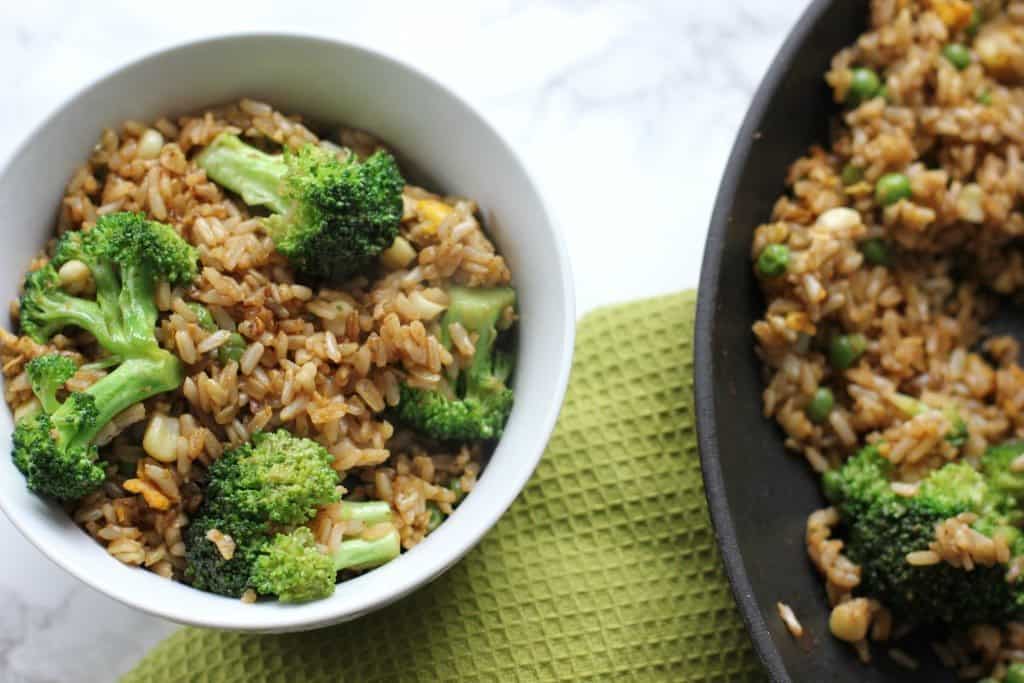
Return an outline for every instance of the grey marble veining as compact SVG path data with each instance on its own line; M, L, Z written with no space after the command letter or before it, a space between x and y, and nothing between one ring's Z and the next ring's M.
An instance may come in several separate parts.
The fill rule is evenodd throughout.
M470 99L518 146L548 197L569 243L581 313L602 304L677 290L696 285L706 228L718 182L736 131L756 84L807 0L652 0L641 2L595 2L580 0L453 1L448 3L252 1L242 4L179 0L171 12L158 13L154 2L0 2L0 160L8 156L37 120L80 87L131 58L183 40L224 31L286 30L352 39L416 64ZM111 681L176 626L129 609L80 584L47 561L0 514L0 683Z

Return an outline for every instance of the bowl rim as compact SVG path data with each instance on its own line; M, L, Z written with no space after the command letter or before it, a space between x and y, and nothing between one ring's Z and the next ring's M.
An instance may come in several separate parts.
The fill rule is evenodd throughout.
M831 0L814 0L799 17L773 59L760 83L744 118L726 165L714 205L700 273L695 328L695 398L699 452L707 500L714 532L734 597L759 659L774 682L787 683L791 681L780 653L773 642L765 617L756 600L736 534L719 456L713 377L714 351L713 325L718 298L718 285L725 246L725 235L741 175L752 147L758 137L758 127L768 106L804 42L820 17L831 4Z
M329 49L341 47L382 62L395 69L404 70L447 97L469 117L475 118L522 172L528 189L534 196L547 222L561 283L564 318L561 334L562 351L557 374L550 378L550 402L529 429L542 446L516 478L503 480L500 496L492 496L485 515L465 518L463 535L448 540L446 550L434 553L412 570L400 574L394 590L354 595L347 602L332 606L329 599L263 611L242 619L224 617L214 606L200 614L176 611L171 600L144 601L147 596L112 592L109 585L84 574L55 545L37 540L20 519L22 513L0 496L0 508L16 529L46 558L89 587L127 606L180 624L243 632L283 632L307 630L352 620L389 605L438 578L472 550L505 513L525 487L544 454L559 415L568 384L574 350L576 311L574 280L566 242L547 197L522 157L508 140L469 99L410 63L356 40L337 38L300 30L246 30L234 32L222 32L174 42L133 57L91 79L60 100L26 132L6 157L0 159L0 178L4 177L42 132L91 90L145 63L156 62L183 51L248 40L279 40L315 43ZM204 594L213 600L231 600L214 594ZM195 590L183 584L173 583L168 585ZM522 459L527 453L510 454ZM359 582L359 576L344 583Z

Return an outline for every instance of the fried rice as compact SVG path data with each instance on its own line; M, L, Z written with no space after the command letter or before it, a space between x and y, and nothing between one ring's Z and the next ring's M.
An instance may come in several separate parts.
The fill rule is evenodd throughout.
M400 240L382 255L380 268L370 276L321 287L300 283L246 204L215 185L191 159L221 132L235 132L270 149L295 148L311 142L340 153L348 149L363 159L383 144L365 131L343 128L321 138L298 117L284 115L263 102L245 101L151 124L129 121L103 132L86 163L74 173L62 200L55 236L92 226L100 215L131 210L172 226L199 251L199 275L190 286L158 285L156 301L160 314L156 335L162 346L178 356L187 370L181 388L128 408L109 423L97 440L107 475L101 490L66 505L72 519L120 561L175 580L184 580L186 563L182 532L201 503L206 467L227 449L245 442L258 431L282 428L320 442L331 454L349 500L372 499L390 502L403 548L412 548L429 533L432 506L449 515L460 491L471 492L488 455L486 443L443 445L397 427L386 416L399 400L399 382L425 389L437 386L447 368L465 366L474 354L472 337L455 333L451 350L440 343L439 318L447 306L446 285L498 286L510 283L510 270L482 229L473 200L441 195L408 184L404 190ZM98 358L101 351L90 336L70 328L43 346L26 337L0 330L0 359L5 380L4 394L16 420L37 406L24 367L30 359L57 350L83 365ZM328 551L359 531L360 521L343 519L338 504L323 508L310 523L316 541ZM104 370L85 367L66 384L69 391L82 391L104 375ZM70 292L83 285L89 274L61 270L61 284ZM216 326L207 330L196 317L195 302L209 309ZM244 344L233 356L217 353L237 333ZM233 550L230 537L211 538L226 558ZM53 240L29 268L44 266L55 245ZM511 307L500 320L505 330L515 323ZM10 311L17 330L18 306L14 301Z
M869 29L834 57L825 79L843 110L834 123L829 147L815 147L789 167L785 195L776 200L770 221L756 228L751 247L755 262L768 245L787 245L790 259L782 277L758 272L767 308L753 328L765 375L764 412L780 424L788 448L802 455L817 473L836 468L865 444L876 443L895 472L894 492L912 496L921 478L952 460L976 463L989 446L1024 436L1024 370L1019 366L1017 340L989 333L984 326L1006 298L1018 295L1024 282L1024 217L1021 201L1024 190L1024 2L945 0L872 0ZM843 542L832 533L840 521L835 508L811 513L807 523L807 550L826 583L833 632L868 658L870 641L889 641L903 632L883 603L856 595L861 569L843 555ZM934 646L941 659L966 677L990 675L999 680L1024 649L1024 623L980 625ZM1020 574L1004 544L970 532L970 520L962 515L939 526L933 545L907 560L913 564L947 562L956 566L1006 564L1008 573ZM863 335L864 349L849 369L837 369L828 361L828 340L838 333ZM858 67L871 68L881 79L877 95L850 104ZM878 181L887 173L903 173L909 182L908 195L891 202L877 194ZM963 444L945 438L953 427L947 406L955 406L968 431ZM831 389L830 410L816 420L809 407L821 387ZM907 394L936 409L909 414L900 400ZM870 240L883 240L889 252L871 259L863 246ZM951 43L964 44L969 52L961 64L944 49ZM889 650L892 659L917 666L902 650Z

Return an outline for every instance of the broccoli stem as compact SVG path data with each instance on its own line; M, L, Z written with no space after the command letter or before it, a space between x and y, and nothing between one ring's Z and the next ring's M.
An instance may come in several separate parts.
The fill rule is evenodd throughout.
M475 352L470 366L467 371L466 397L479 398L494 391L497 385L501 385L511 372L511 360L505 353L499 357L493 350L497 334L497 323L502 313L507 307L515 304L515 291L510 288L474 289L455 287L449 291L451 303L444 320L459 321L467 331L476 333ZM450 349L447 325L442 325L442 341Z
M132 350L137 353L140 348L155 347L153 332L158 316L158 312L155 302L155 277L148 267L140 264L125 264L121 266L122 285L119 298L120 308L123 322L122 327L125 338L123 342L126 346L125 351Z
M88 427L73 430L73 434L60 427L65 424L70 424L74 406L70 401L65 403L53 413L53 421L57 428L64 447L87 446L110 420L125 409L154 395L177 388L182 383L182 369L176 357L165 351L160 350L150 358L133 358L125 360L118 368L84 391L93 397L98 411L96 418Z
M286 213L291 204L282 196L284 178L289 170L282 156L267 154L245 143L235 135L221 135L196 158L196 163L221 185L238 194L250 206L264 206L276 213Z
M356 539L343 541L331 555L336 571L347 569L364 569L378 566L386 563L400 555L401 547L398 531L393 529L385 535L374 540Z
M85 330L94 336L99 344L105 348L109 348L108 344L113 344L113 340L109 330L104 312L96 303L78 298L61 292L54 292L49 295L49 299L40 305L46 309L46 336L48 337L65 327L75 326Z
M364 522L366 524L375 524L391 521L391 511L390 504L384 501L353 502L347 501L342 501L340 517L344 520L356 520Z
M96 301L101 309L106 315L110 326L119 326L121 322L120 285L116 272L109 264L99 259L89 259L87 263L96 287Z

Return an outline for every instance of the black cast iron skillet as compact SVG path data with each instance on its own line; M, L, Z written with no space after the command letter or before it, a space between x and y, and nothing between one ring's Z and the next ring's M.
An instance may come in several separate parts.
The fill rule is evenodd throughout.
M758 654L771 677L776 681L872 683L886 681L954 681L954 675L934 665L935 657L923 642L907 649L922 660L922 670L910 673L888 660L885 647L874 647L875 663L864 667L850 647L833 639L827 630L828 609L822 582L808 560L803 543L806 515L823 504L818 481L802 458L784 450L781 430L762 415L762 379L754 352L751 326L765 307L751 269L750 248L754 228L768 219L775 200L784 191L785 170L813 144L827 144L829 120L838 112L824 79L832 55L853 42L867 25L868 2L853 0L815 0L799 20L758 89L729 159L713 214L701 273L695 339L697 417L704 481L715 531L732 587ZM790 604L809 633L801 643L794 640L776 614L777 600Z

